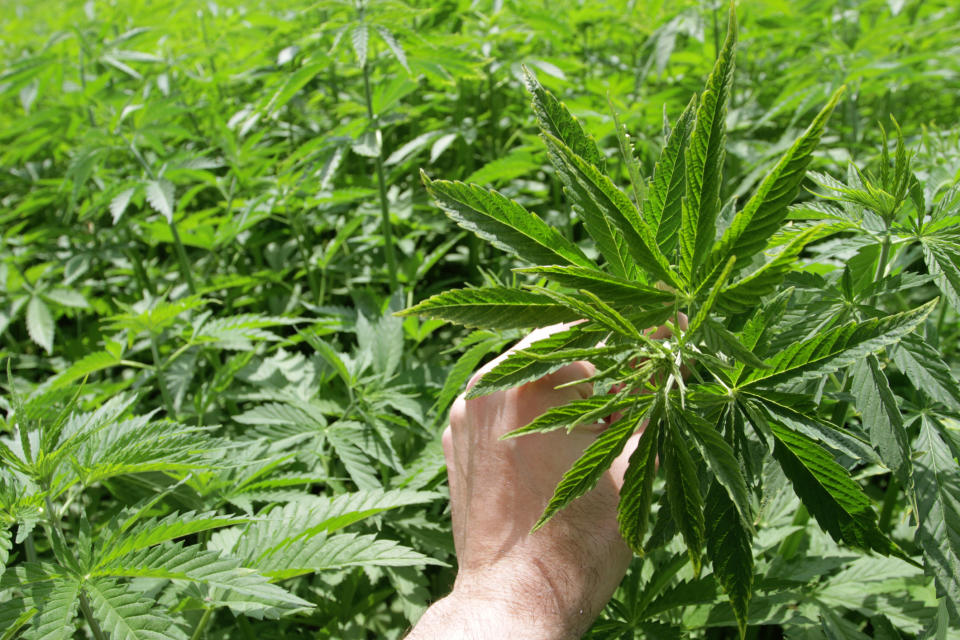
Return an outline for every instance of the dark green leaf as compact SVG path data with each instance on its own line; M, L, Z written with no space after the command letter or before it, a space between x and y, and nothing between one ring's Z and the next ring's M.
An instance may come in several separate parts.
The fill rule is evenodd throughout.
M498 192L458 182L432 181L421 170L421 177L427 190L437 203L457 224L497 247L515 255L523 260L537 264L573 264L587 268L595 268L591 261L578 248L540 218Z
M699 266L707 256L716 236L716 220L720 207L720 192L725 151L725 132L727 108L732 84L737 36L736 14L731 4L726 38L699 102L696 118L685 153L686 193L683 204L681 225L679 234L681 274L692 284L696 284L695 275Z
M667 436L664 441L662 462L666 479L666 486L672 517L684 539L695 574L699 576L701 565L701 555L704 542L704 505L699 486L700 482L698 473L688 449L687 441L683 436L677 423L678 417L668 410L667 415Z
M875 551L884 555L905 556L877 527L877 517L870 500L859 486L849 476L846 470L834 461L832 457L813 440L772 421L770 427L775 437L774 455L806 508L817 520L821 527L836 540L856 548Z
M960 411L960 387L950 368L943 359L939 351L926 342L922 336L915 333L905 336L895 348L891 348L889 352L898 369L906 376L914 387L936 401L956 411Z
M915 476L919 526L917 533L917 540L924 551L925 570L934 577L938 595L946 605L953 625L960 625L960 613L957 608L960 601L960 467L940 433L941 426L932 418L926 415L921 419L920 432L914 447L919 454L915 461Z
M748 531L753 530L753 515L747 486L733 449L723 437L716 427L695 413L676 406L672 409L677 416L677 421L687 428L683 429L692 436L692 440L716 480L728 494L742 522L742 526Z
M629 463L620 492L620 500L618 510L619 531L624 540L637 555L644 555L643 542L647 529L653 497L653 484L657 469L658 437L661 421L658 416L654 416L650 421L640 437L637 447L630 457Z
M814 226L796 233L786 245L772 258L752 272L733 282L726 287L718 298L717 306L722 310L733 313L738 313L752 309L760 304L763 298L772 293L794 266L797 258L806 245L821 238L829 230L822 226ZM713 276L709 275L703 282L710 282Z
M582 216L585 227L596 243L598 249L611 264L616 275L633 279L635 263L659 280L675 285L677 281L665 256L661 253L656 241L655 233L640 216L636 207L623 192L619 190L606 175L577 155L560 140L548 134L543 134L551 160L557 169L577 210Z
M729 599L738 623L741 639L745 634L748 617L748 610L753 588L753 556L750 531L745 525L727 491L717 482L712 482L707 494L704 515L707 554L711 561L715 578Z
M851 392L856 399L856 405L861 413L864 430L870 434L871 441L877 449L884 464L893 471L904 487L912 486L909 441L895 396L875 354L869 354L866 358L858 362L852 369L852 383Z
M960 310L960 246L953 242L942 242L940 238L936 236L922 238L924 259L930 273L936 276L937 284L955 310Z
M857 362L869 354L878 352L885 347L896 343L922 323L936 304L934 300L912 310L878 319L874 318L859 323L853 322L816 335L806 340L792 344L775 355L765 360L770 370L754 371L746 377L746 386L770 385L792 380L796 381L815 378L831 373Z
M527 89L531 94L534 111L541 131L559 139L577 155L595 167L600 167L603 163L603 157L591 136L585 132L577 119L569 113L565 105L542 86L531 72L524 66L524 72Z
M791 394L766 389L750 391L749 395L758 399L772 420L803 434L837 451L849 456L853 459L872 463L880 461L869 443L841 428L826 423L815 416L816 406L811 403L809 396L798 394ZM805 402L814 406L804 407Z
M768 239L778 230L786 217L788 205L794 200L813 154L819 143L826 123L843 93L842 87L831 98L802 135L781 158L777 164L764 179L755 193L734 218L704 264L704 271L709 272L718 265L724 262L732 255L742 264L747 264L747 260L765 247Z
M563 428L570 430L579 425L589 425L598 423L614 413L631 411L643 413L653 397L649 395L620 397L607 395L593 397L571 402L551 409L537 417L534 421L502 436L503 440L531 433L549 432Z
M596 345L599 339L596 333L582 331L581 325L574 326L552 334L527 346L522 350L512 352L483 376L467 393L466 398L470 399L507 389L538 379L566 365L570 361L558 360L544 360L535 356L549 354L569 349L590 347Z
M434 296L398 313L402 315L419 315L434 317L472 327L496 329L528 328L581 319L577 313L546 296L522 290L499 287L451 290Z
M648 198L643 213L649 225L656 230L656 239L664 255L671 255L676 248L677 232L681 223L681 211L685 180L685 171L684 150L693 121L698 98L694 95L672 129L664 147L655 166L652 183L648 192Z
M540 274L561 285L576 290L587 289L609 304L618 307L646 308L674 301L674 295L664 291L632 281L605 273L597 269L574 266L543 266L517 269L518 272Z

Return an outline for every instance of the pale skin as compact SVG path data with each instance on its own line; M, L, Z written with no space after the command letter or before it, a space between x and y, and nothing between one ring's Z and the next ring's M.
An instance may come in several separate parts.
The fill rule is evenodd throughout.
M526 424L549 409L593 394L592 384L586 382L557 389L560 385L589 377L595 370L589 362L576 362L545 377L513 389L470 400L459 397L451 409L450 425L443 434L443 448L448 470L454 540L459 568L452 593L430 606L407 638L413 640L520 638L534 640L557 640L581 637L605 605L624 576L632 555L617 530L616 511L627 461L639 437L637 433L592 491L577 499L536 532L530 533L562 476L606 425L602 423L577 427L570 434L563 430L500 441L500 436ZM535 330L512 349L519 349L563 327L557 326ZM467 388L504 358L505 353L476 373Z

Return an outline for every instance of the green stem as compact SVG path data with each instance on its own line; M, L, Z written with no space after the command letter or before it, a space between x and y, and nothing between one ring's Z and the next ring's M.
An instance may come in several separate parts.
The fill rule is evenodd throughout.
M174 404L162 376L163 368L161 364L157 343L156 336L151 334L150 339L150 343L154 366L154 372L157 379L157 383L160 388L161 394L166 411L171 419L175 419L176 414L174 410Z
M290 224L294 230L299 253L303 262L311 291L317 304L322 304L323 292L317 280L316 274L311 264L311 257L307 249L307 243L305 240L306 230L300 218L299 214L292 214L288 213L288 219Z
M200 639L212 616L213 609L204 609L204 612L195 629L191 636L191 640L198 640Z
M59 519L55 517L55 510L49 495L50 488L48 484L44 482L40 484L45 494L44 498L47 517L54 535L58 538L61 548L66 549L67 545ZM84 591L80 588L79 593L79 602L82 613L89 625L95 640L107 640L106 636L100 627L93 613L92 609Z
M382 145L378 145L376 160L376 167L382 222L382 231L384 239L391 292L397 288L397 268L389 212L389 205L386 192L386 187L384 175L384 163ZM374 115L372 103L372 94L370 84L369 63L364 63L363 68L364 88L367 111L370 124L374 125ZM379 134L379 127L375 127L375 132Z
M209 42L205 21L205 13L202 9L198 11L201 30L203 41L204 41L205 49L208 53L208 61L212 72L211 76L217 97L221 99L221 92L217 78L218 70L213 56L213 52Z
M194 281L192 275L185 249L181 241L176 225L172 218L168 222L172 235L181 272L191 294L195 295L198 292Z
M92 609L86 595L81 589L79 593L79 602L82 613L89 625L93 636L95 640L107 640L106 636L100 627L99 624L94 616Z
M27 560L32 563L36 563L38 561L33 538L33 533L31 532L25 537L24 543Z
M890 530L890 525L892 520L893 514L900 488L900 484L895 475L891 474L882 504L878 522L878 528L882 531L886 532Z

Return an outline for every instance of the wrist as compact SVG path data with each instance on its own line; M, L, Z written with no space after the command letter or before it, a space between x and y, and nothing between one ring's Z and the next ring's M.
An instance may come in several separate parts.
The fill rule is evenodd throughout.
M453 592L445 598L435 603L426 611L406 640L439 640L449 638L458 638L464 640L499 640L503 638L515 638L525 640L571 640L579 638L592 620L588 620L578 625L537 598L514 599L505 593L495 593L482 589L455 588Z

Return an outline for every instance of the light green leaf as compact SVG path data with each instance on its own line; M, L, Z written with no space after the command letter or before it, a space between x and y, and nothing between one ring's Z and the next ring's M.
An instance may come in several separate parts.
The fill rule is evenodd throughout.
M750 529L738 513L738 509L730 498L729 490L723 487L717 482L712 482L706 497L704 519L707 554L711 561L715 578L727 595L733 608L738 624L741 638L744 637L748 620L748 610L753 588L754 563Z
M45 290L41 294L44 298L56 304L71 308L87 309L90 305L83 296L83 295L76 291L61 287L54 287L56 288Z
M122 217L138 188L136 187L131 187L117 194L111 201L109 206L111 213L113 224L116 225Z
M695 276L700 265L707 256L716 236L716 220L720 207L720 193L725 152L725 132L727 107L732 85L737 35L736 15L731 4L725 42L700 98L695 121L685 153L686 193L683 203L679 236L681 273L692 285L696 285Z
M257 564L262 572L274 580L281 580L305 574L361 566L412 566L443 565L445 564L391 540L378 539L373 535L362 535L350 533L327 535L323 533L307 538L299 538L260 557Z
M672 255L675 250L677 241L677 233L681 223L685 178L685 156L684 151L696 110L698 96L694 95L674 125L654 168L653 180L648 192L648 198L643 213L649 225L656 230L656 239L664 255Z
M45 350L48 355L52 353L55 330L55 324L49 309L40 297L35 295L29 301L26 312L26 324L29 336L34 342Z
M664 442L662 463L666 478L666 489L672 517L684 539L695 575L699 576L701 568L701 557L705 534L704 505L699 486L699 475L688 450L687 440L682 435L678 416L668 409L667 418L668 431Z
M780 228L787 214L787 207L795 198L813 154L819 143L827 121L843 93L842 88L835 92L828 103L820 112L806 130L787 151L761 183L756 192L734 218L704 264L704 272L708 273L732 255L742 264L748 264L748 259L763 249L771 236Z
M146 198L151 207L165 218L167 222L172 224L173 220L173 214L175 207L175 192L174 185L165 179L150 180L146 186Z
M630 548L638 555L644 555L643 541L646 534L653 497L653 484L657 470L658 440L661 420L654 416L643 431L636 449L631 455L621 490L617 516L621 535Z
M774 455L806 508L817 520L821 527L836 540L856 548L875 551L883 555L905 556L877 527L877 517L870 500L844 469L821 447L813 439L771 421L770 427L776 439Z
M496 329L507 329L537 327L580 319L577 313L546 296L522 290L498 287L451 290L434 296L398 313L403 316L420 315L442 319L473 327Z
M312 63L304 65L291 74L282 76L285 78L283 83L273 95L264 108L268 117L272 117L278 112L305 86L316 76L330 67L328 62Z
M570 114L565 105L543 87L532 73L524 66L524 73L526 86L532 97L532 105L541 131L557 138L577 155L595 167L600 167L603 163L603 157L592 137L585 132L577 118Z
M815 378L834 372L857 362L868 354L875 353L888 346L896 343L922 323L936 304L936 299L915 309L879 319L875 318L860 322L851 322L790 345L765 361L770 369L750 372L743 387L778 384L788 380L797 381Z
M171 617L161 614L154 600L112 580L102 578L84 581L83 588L89 599L95 617L104 631L110 634L111 640L187 640L187 636L179 625Z
M877 449L884 464L893 471L904 487L911 487L913 483L911 478L910 445L897 402L886 376L882 370L875 354L869 354L852 368L852 383L851 392L856 399L856 405L861 413L864 430L870 434L871 441Z
M960 248L953 243L939 241L936 236L922 238L924 260L930 273L936 276L936 281L938 286L955 310L960 310Z
M639 427L644 415L643 411L628 414L604 430L586 449L581 456L563 476L546 508L534 527L533 532L546 524L555 513L575 499L585 494L596 486L600 478L623 449L629 439Z
M533 264L573 264L588 268L596 268L580 249L539 217L497 192L458 182L432 181L421 170L421 177L427 190L437 203L458 225L499 248Z
M26 636L32 640L68 640L74 637L76 626L75 620L79 605L80 583L70 577L56 580L45 600L42 609L37 617L33 620L31 630Z
M913 446L919 454L915 460L915 481L919 526L917 532L917 540L924 552L924 567L927 573L934 577L938 595L945 602L952 625L960 625L960 612L957 607L960 602L960 467L940 432L940 425L931 417L925 414L920 421L920 432Z
M351 41L357 58L358 66L362 68L366 66L367 62L369 39L369 31L368 26L365 22L361 22L355 25L351 32Z
M397 41L393 34L389 30L382 26L376 24L375 28L376 32L388 47L398 61L409 74L411 71L407 61L406 55L402 47Z

